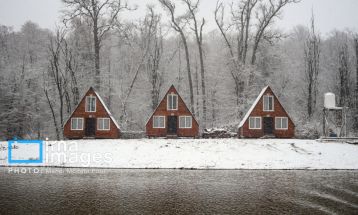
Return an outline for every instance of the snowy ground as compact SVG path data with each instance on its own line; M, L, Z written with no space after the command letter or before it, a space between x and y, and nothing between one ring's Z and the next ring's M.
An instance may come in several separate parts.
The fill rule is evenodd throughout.
M312 140L280 139L202 139L138 139L134 140L84 140L56 142L50 141L45 142L44 151L44 164L31 164L39 166L88 167L119 168L183 168L206 169L358 169L358 145L353 145L342 143L323 143ZM12 150L18 159L35 159L39 157L38 148L19 145ZM7 147L7 142L0 142L0 165L8 166L7 158L8 154ZM22 147L28 147L25 151Z

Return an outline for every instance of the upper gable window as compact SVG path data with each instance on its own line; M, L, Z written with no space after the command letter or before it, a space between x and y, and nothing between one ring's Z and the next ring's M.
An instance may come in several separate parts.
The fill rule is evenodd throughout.
M167 99L167 110L177 110L178 108L178 96L175 94L168 94Z
M264 95L263 98L263 111L274 111L274 97L271 95Z
M91 95L89 96L87 96L86 99L86 112L96 112L96 97Z

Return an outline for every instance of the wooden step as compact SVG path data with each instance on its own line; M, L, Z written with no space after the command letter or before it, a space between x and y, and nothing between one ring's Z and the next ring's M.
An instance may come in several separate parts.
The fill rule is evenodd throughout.
M175 134L171 135L167 135L166 138L169 139L176 139L179 137Z

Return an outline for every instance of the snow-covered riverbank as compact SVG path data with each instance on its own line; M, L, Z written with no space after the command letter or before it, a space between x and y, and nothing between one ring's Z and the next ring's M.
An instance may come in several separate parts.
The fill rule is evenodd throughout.
M136 139L134 140L87 140L65 141L60 142L52 141L45 142L43 164L32 164L39 166L87 167L120 168L183 168L206 169L358 169L358 145L353 145L342 143L323 143L312 140L280 139L191 139ZM13 151L13 156L17 156L17 159L36 159L37 148L19 144ZM7 158L8 154L7 147L7 142L0 142L0 165L8 166Z

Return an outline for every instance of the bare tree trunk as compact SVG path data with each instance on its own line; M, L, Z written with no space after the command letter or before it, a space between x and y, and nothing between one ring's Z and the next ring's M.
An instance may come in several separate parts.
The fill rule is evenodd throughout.
M355 90L355 121L354 125L355 123L355 128L357 128L358 126L358 38L355 38L354 41L355 45L355 49L356 65L356 73Z
M101 79L100 72L100 42L98 36L98 31L97 20L95 20L93 24L93 34L94 44L95 70L95 77L94 75L95 81L95 86L96 90L100 91L100 84L101 82L100 77Z
M108 65L108 77L109 75L108 82L108 101L107 103L109 108L111 108L112 100L112 86L111 79L112 81L111 72L111 61L109 56Z
M198 65L196 60L195 62L195 68L194 79L196 87L196 109L197 113L196 117L200 119L200 115L199 100L199 91L200 85L199 87L199 82ZM200 124L202 124L201 122Z
M348 59L349 59L348 52L348 48L347 44L344 44L341 48L341 49L339 53L339 92L340 94L339 99L339 103L340 107L349 106L348 101L350 97L349 86L349 78Z
M309 37L306 42L305 49L305 62L306 66L305 73L306 73L305 80L307 83L307 110L308 118L311 118L314 112L315 106L316 108L317 86L318 82L317 84L319 69L320 47L320 40L319 36L315 34L314 18L312 14L311 27L311 29Z
M187 70L189 87L190 97L190 109L193 115L195 115L194 104L194 97L193 86L191 70L190 65L190 56L186 37L184 33L183 26L181 26L181 23L183 18L179 18L174 16L175 8L175 4L170 0L159 0L160 3L168 10L170 14L172 27L175 31L179 33L185 50L186 66Z
M63 114L65 89L64 88L65 84L64 75L61 70L60 65L60 57L61 59L60 52L62 43L64 39L64 34L62 34L59 29L56 34L56 37L54 42L52 38L50 41L49 49L50 55L49 65L50 64L49 72L54 80L55 85L57 90L58 97L60 104L59 112L60 116L60 122L61 128L63 128L64 118Z
M212 125L210 126L214 127L216 124L216 111L215 107L217 106L215 106L216 100L216 91L217 93L216 87L214 87L211 92L211 97L212 113L212 120L211 118Z
M181 84L182 74L181 76L182 70L182 65L181 50L181 41L178 41L178 84L177 88L179 92L181 88Z
M186 38L182 30L180 34L183 42L185 52L186 62L187 72L189 85L190 97L190 108L193 115L195 115L194 104L194 99L193 84L191 71L190 66L190 57L187 43Z
M205 71L204 60L202 42L203 44L203 38L202 36L203 28L205 24L205 20L203 17L201 24L199 24L196 17L196 13L200 2L200 0L198 0L194 3L189 0L183 0L186 5L187 5L189 12L191 15L191 19L193 20L194 26L193 30L195 34L196 41L198 48L200 64L201 80L202 101L203 114L203 118L201 124L205 129L206 127L207 115L206 94L205 75Z
M307 113L309 118L311 118L311 117L313 113L312 100L313 100L312 95L313 94L312 89L312 82L313 81L309 80L308 87L308 91L307 106Z
M78 84L75 72L77 70L75 58L74 58L72 50L68 47L68 44L65 39L64 42L64 46L63 51L66 68L66 71L68 71L70 76L70 81L72 96L72 102L73 106L76 106L78 104L79 100L79 91Z
M203 115L203 124L204 128L206 128L207 116L207 104L206 106L207 101L206 92L205 75L204 63L203 56L202 44L200 42L199 49L199 53L201 69L200 68L201 74L201 81L202 93L202 97Z
M47 89L45 87L44 91L47 101L51 111L52 116L55 129L56 133L56 139L59 140L60 140L60 133L57 122L56 117L56 116L53 106L49 97Z
M160 91L162 84L162 80L163 78L161 73L159 69L160 64L163 51L163 38L161 34L161 32L159 38L155 35L155 39L154 43L153 52L148 60L148 68L150 73L150 77L152 88L151 92L152 102L152 110L154 111L159 104L159 97Z

